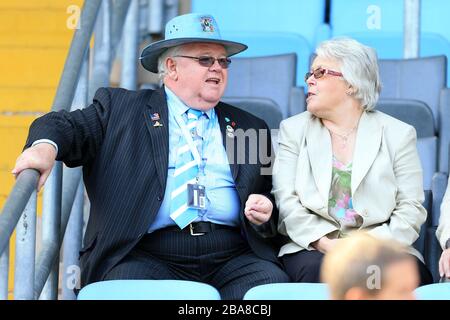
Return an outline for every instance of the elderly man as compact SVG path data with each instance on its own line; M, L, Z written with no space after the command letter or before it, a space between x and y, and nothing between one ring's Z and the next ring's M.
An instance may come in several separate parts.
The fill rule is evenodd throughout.
M275 235L278 214L271 194L271 176L263 173L271 165L258 160L251 163L249 150L237 142L237 130L269 130L264 122L244 111L220 102L227 83L227 69L231 61L228 57L246 49L246 45L222 39L216 22L211 15L188 14L174 18L166 24L165 39L151 44L142 51L141 63L148 71L160 73L164 85L158 90L127 91L123 89L103 88L98 90L91 105L79 111L50 113L36 120L31 126L25 150L19 157L13 171L15 175L27 168L37 168L41 173L39 188L44 183L56 159L71 167L83 165L84 180L91 203L91 210L80 258L82 270L82 286L97 281L117 279L175 279L201 281L216 286L224 299L239 299L253 286L269 283L290 281L280 266L270 238ZM270 135L262 148L256 134L256 140L249 142L258 148L271 150Z

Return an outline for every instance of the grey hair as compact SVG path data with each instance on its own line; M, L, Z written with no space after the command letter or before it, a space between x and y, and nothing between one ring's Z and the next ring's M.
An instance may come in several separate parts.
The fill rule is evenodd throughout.
M350 38L336 38L322 42L317 48L316 51L317 56L323 58L337 60L341 65L341 71L346 82L352 86L354 91L352 95L361 102L362 107L367 111L371 110L375 107L378 100L381 89L381 84L377 59L377 55L375 50L362 44L355 40Z
M172 47L168 49L161 54L158 59L158 75L161 82L167 74L169 72L166 68L166 62L167 58L172 57L173 57L182 53L182 45L177 45L179 46Z

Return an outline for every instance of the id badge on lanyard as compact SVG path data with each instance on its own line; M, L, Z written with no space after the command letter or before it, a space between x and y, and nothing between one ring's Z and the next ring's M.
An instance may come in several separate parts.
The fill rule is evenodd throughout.
M206 166L205 160L201 157L199 152L184 122L179 115L175 117L181 129L185 139L194 158L197 163L199 170L196 181L196 183L187 185L188 194L187 205L189 208L202 210L206 210L206 188L204 184L199 184L199 176L204 174L205 164Z

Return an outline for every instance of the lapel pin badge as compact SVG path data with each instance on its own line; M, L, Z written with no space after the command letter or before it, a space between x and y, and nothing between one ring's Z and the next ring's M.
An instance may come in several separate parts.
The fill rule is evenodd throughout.
M152 121L156 121L160 120L160 117L159 113L154 113L151 115L151 119Z
M225 117L225 120L227 123L231 121L230 120L228 117Z
M153 127L161 127L164 125L158 121L156 121L153 125Z
M226 128L227 132L232 133L234 132L234 129L229 125L227 125Z

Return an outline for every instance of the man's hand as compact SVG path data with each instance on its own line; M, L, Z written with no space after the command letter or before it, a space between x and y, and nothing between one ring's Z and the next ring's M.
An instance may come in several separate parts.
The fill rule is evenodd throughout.
M450 279L450 248L448 248L443 251L439 261L439 271L440 277L446 276L445 277L449 279Z
M340 239L330 239L326 236L323 237L316 241L311 244L316 250L321 252L321 253L325 254L329 251L336 245L339 240Z
M44 184L52 169L54 164L57 153L55 147L50 144L46 143L40 143L28 148L17 158L15 166L11 173L17 177L20 172L26 169L35 169L39 171L41 175L38 184L38 192Z
M273 205L271 201L266 197L262 195L258 194L251 194L246 202L245 207L244 213L249 221L256 225L260 225L268 221L272 215Z

